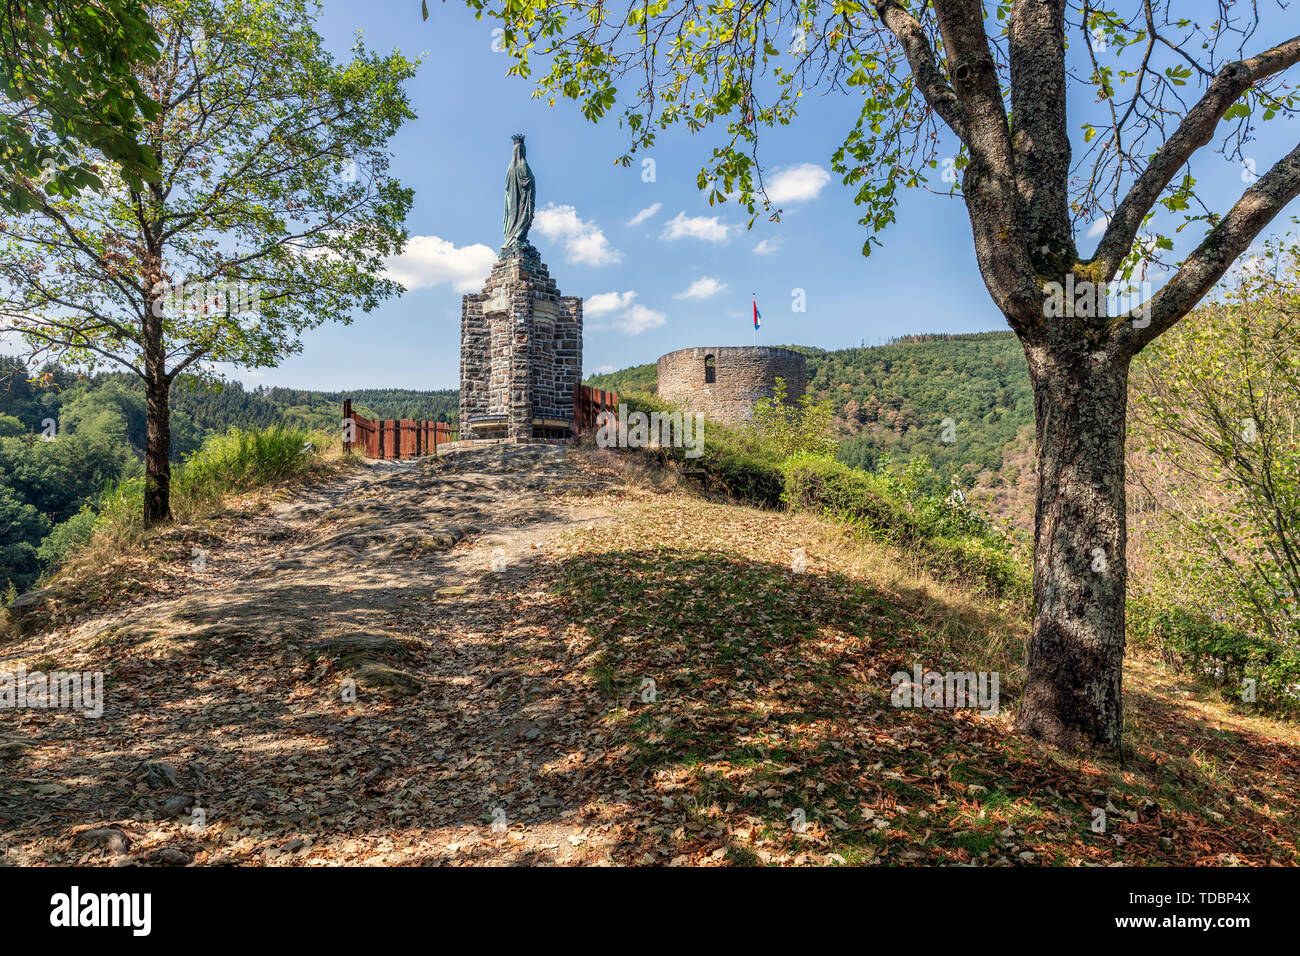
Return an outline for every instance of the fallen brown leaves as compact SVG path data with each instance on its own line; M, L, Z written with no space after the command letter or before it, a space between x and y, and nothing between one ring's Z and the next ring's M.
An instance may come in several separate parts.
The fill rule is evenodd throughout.
M1134 660L1129 671L1130 752L1122 764L1047 751L1008 732L1017 689L1004 673L1000 716L890 706L891 674L917 664L941 670L986 670L977 641L953 642L948 622L959 619L991 632L1021 627L1005 608L888 570L895 559L881 551L866 562L834 527L814 518L764 512L624 483L599 457L527 448L480 452L338 480L211 530L215 573L4 646L1 668L104 670L109 692L99 721L51 709L13 712L0 745L0 841L6 862L177 865L783 864L928 863L996 865L1296 863L1299 748L1293 728L1238 714L1183 690L1154 665Z

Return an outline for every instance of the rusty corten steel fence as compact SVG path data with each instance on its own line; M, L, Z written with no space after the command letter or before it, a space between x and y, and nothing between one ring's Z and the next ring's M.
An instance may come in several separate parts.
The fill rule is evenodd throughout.
M436 454L438 447L458 440L458 431L446 422L406 419L373 420L353 413L351 399L345 399L343 405L344 425L352 421L352 441L344 441L344 451L357 450L367 457L382 459L397 459ZM574 433L595 428L598 415L603 411L617 412L619 400L618 393L579 384L575 387L574 406Z
M353 413L350 399L343 402L343 415L346 439L348 421L352 422L352 441L344 441L344 451L357 450L367 457L381 459L400 459L436 454L439 446L455 441L457 434L450 424L438 421L406 419L374 420Z
M595 389L578 383L575 389L574 404L574 429L579 433L596 427L597 416L603 411L618 412L619 396L615 393L601 389Z

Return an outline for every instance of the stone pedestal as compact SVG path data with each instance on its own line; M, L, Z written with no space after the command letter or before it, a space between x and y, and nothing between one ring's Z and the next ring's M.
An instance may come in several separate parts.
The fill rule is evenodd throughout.
M518 442L567 439L572 431L574 392L582 373L582 298L560 295L554 280L531 244L504 249L482 292L463 296L461 353L460 432L461 439L505 439Z

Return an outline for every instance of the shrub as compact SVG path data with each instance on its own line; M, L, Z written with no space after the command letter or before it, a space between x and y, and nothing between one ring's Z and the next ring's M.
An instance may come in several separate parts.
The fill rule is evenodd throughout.
M705 423L702 457L686 460L679 449L651 448L647 453L661 462L675 461L685 469L700 472L708 489L755 506L815 512L846 523L861 536L913 552L921 566L940 576L961 580L997 594L1027 594L1029 586L1025 559L1009 540L955 495L945 499L924 493L923 489L934 485L926 457L915 458L901 474L869 473L847 466L824 454L828 446L817 437L824 433L818 415L805 408L788 414L767 409L762 425L729 426ZM619 397L629 410L650 413L676 410L671 404L652 396L634 394Z
M738 430L717 425L706 427L703 456L699 460L699 466L704 470L708 486L731 497L763 507L778 508L782 504L785 478L781 464L759 440Z
M171 506L176 517L183 521L217 505L225 495L244 492L264 484L282 481L308 471L321 461L321 449L332 440L330 435L312 433L304 429L278 426L262 430L232 429L225 434L211 437L173 471ZM133 463L125 476L110 484L88 505L45 537L39 553L47 568L92 564L106 555L118 553L140 540L145 530L141 506L145 483L138 463ZM85 555L76 554L89 545Z
M246 491L261 485L286 479L300 473L319 459L319 444L307 451L312 435L306 429L280 426L259 430L232 429L224 434L210 437L199 450L186 458L173 485L180 505L191 504L198 506L216 501L226 494Z
M125 531L133 531L143 528L143 517L141 510L145 482L143 476L137 475L110 484L96 501L96 509L101 519L101 525Z
M51 567L60 563L66 555L86 544L92 537L99 518L92 505L86 505L72 517L56 526L42 541L37 552L44 567Z
M1155 651L1174 670L1187 673L1221 689L1225 699L1241 702L1244 683L1247 679L1255 681L1256 703L1261 709L1280 712L1300 712L1300 657L1295 648L1262 635L1253 634L1228 622L1215 620L1208 614L1187 609L1148 594L1130 597L1127 606L1127 632L1132 645Z
M866 535L901 546L912 543L921 537L920 529L898 499L890 494L884 483L878 476L854 469L833 460L802 456L791 461L786 467L783 498L791 509L820 512L849 521Z
M806 394L802 395L797 403L789 403L787 395L787 386L784 378L776 377L773 397L758 399L753 406L751 428L776 459L782 461L798 455L833 456L838 445L832 434L835 412L829 400L816 403Z
M705 486L710 490L744 502L762 507L777 508L781 506L785 478L780 462L758 434L747 428L731 427L704 421L702 455L697 458L686 458L682 449L652 448L647 452L661 462L673 461L685 471L702 475ZM628 407L629 412L639 411L647 413L682 411L678 406L654 396L638 393L620 396L620 401Z
M927 570L946 578L969 582L997 594L1011 593L1028 594L1029 582L1024 563L1009 539L990 528L982 517L955 498L942 499L924 494L919 489L925 486L924 463L912 463L902 477L866 473L830 459L800 456L786 465L784 499L791 509L818 512L846 522L864 537L909 550Z

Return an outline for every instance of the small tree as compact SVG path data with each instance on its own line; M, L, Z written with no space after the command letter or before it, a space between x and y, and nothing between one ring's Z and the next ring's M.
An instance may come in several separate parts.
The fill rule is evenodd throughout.
M4 330L18 331L34 354L51 355L76 366L122 365L144 381L147 420L144 516L148 524L170 519L170 388L182 371L212 371L215 363L270 367L299 349L302 331L328 321L349 322L352 309L368 310L401 288L381 275L384 257L401 252L411 194L388 175L387 143L411 112L403 86L416 67L399 54L376 57L358 44L349 63L335 63L314 28L315 15L302 0L170 0L152 8L153 25L162 39L162 57L137 74L142 88L159 106L142 137L157 159L159 175L153 183L134 183L102 155L93 157L108 187L100 193L75 196L39 194L35 211L0 221L6 252L0 264L0 316Z
M751 423L764 445L772 451L780 461L800 454L826 456L833 455L837 444L832 435L834 411L830 401L814 402L805 392L795 404L788 401L788 390L784 378L776 377L772 396L758 399L754 404Z
M1254 631L1286 644L1300 642L1300 261L1293 250L1275 259L1276 269L1248 270L1239 286L1218 302L1205 306L1146 353L1135 376L1141 384L1134 403L1135 477L1155 498L1157 520L1168 525L1156 534L1157 542L1177 547L1184 600L1194 606L1216 591L1227 599L1217 607Z

